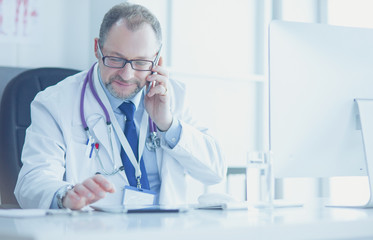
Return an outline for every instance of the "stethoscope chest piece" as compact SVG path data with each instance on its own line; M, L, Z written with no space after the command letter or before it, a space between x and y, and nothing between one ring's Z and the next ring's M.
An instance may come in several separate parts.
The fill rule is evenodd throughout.
M146 141L146 146L149 151L156 151L154 150L160 147L160 141L161 141L160 139L155 132L151 132L148 137Z

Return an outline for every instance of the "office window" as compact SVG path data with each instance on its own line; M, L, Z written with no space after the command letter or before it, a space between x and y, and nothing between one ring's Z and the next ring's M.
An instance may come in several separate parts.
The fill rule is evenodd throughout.
M372 13L373 5L373 1L369 0L353 0L355 1L347 0L328 0L328 24L356 27L373 28L373 17Z
M287 21L306 22L316 22L317 16L317 10L318 6L317 1L313 0L301 0L303 1L295 0L280 0L281 4L281 9L279 9L281 12L281 20ZM275 0L273 1L277 1L279 0Z
M187 1L173 1L172 10L172 32L173 36L172 41L172 52L171 57L173 70L177 72L186 72L202 75L209 75L221 78L247 77L251 73L250 70L250 46L253 41L253 36L250 35L249 22L252 21L250 11L249 1L245 0L237 0L232 2L219 0L207 0L203 1L195 0Z

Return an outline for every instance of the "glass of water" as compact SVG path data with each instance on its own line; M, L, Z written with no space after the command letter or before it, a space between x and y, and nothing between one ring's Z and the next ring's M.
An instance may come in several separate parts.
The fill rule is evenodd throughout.
M267 207L273 206L274 192L274 182L273 171L272 166L273 156L272 152L268 151L253 151L247 153L246 174L246 182L247 190L246 188L247 200L250 202L258 204L258 206Z

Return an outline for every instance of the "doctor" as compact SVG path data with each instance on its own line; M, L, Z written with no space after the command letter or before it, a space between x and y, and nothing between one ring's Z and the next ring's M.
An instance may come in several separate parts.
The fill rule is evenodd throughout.
M115 6L106 14L101 25L99 37L94 40L94 51L98 60L89 71L84 71L68 78L38 94L31 105L31 125L27 130L22 156L23 167L20 172L14 194L22 208L59 208L80 209L98 201L104 204L121 204L124 197L133 191L145 192L154 197L153 204L186 204L186 175L188 174L205 184L214 184L220 182L225 176L226 166L217 142L208 133L207 129L198 125L188 107L184 85L169 78L161 57L157 65L162 45L161 27L155 16L142 6L125 3Z

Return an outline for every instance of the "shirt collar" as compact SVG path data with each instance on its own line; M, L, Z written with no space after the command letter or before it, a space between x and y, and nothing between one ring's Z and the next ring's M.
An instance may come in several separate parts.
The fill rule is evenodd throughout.
M98 76L101 87L103 88L106 95L107 96L111 106L114 111L116 111L120 105L124 102L123 100L115 97L111 94L104 84L102 80L99 67L97 69L97 76ZM125 101L131 101L135 106L137 110L141 101L141 97L143 93L144 89L144 88L132 98Z

